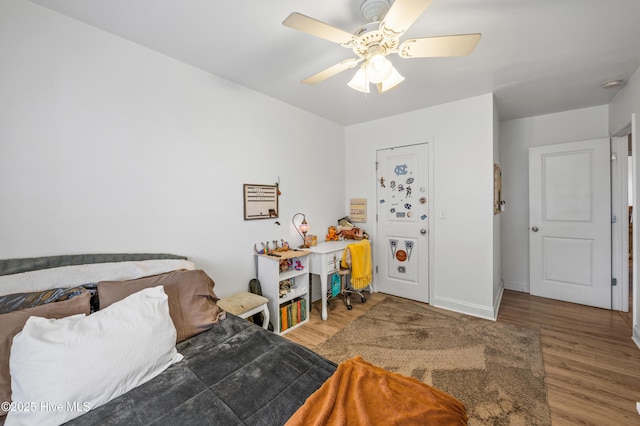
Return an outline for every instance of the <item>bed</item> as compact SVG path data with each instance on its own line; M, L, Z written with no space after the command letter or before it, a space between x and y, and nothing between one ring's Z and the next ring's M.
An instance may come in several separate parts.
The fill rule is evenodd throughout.
M141 425L183 424L244 425L324 424L349 418L374 424L400 416L399 420L385 423L407 424L406 420L427 417L435 424L467 424L463 405L449 396L414 380L409 381L355 358L340 366L295 343L217 308L213 280L184 257L164 254L108 254L104 255L77 255L24 259L0 260L0 329L7 329L8 319L19 315L24 327L4 339L5 363L10 362L2 377L2 346L0 350L0 389L9 380L11 393L3 398L9 415L0 417L0 424ZM68 315L54 312L56 308L73 303L79 311ZM30 313L29 309L50 309L46 314ZM385 405L390 412L378 411L380 405Z

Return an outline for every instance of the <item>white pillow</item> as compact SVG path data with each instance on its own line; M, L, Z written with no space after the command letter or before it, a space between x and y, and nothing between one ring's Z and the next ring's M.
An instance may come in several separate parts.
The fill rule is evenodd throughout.
M161 285L140 291L106 308L88 316L81 314L56 320L30 316L21 333L14 337L10 358L10 366L13 408L17 409L8 413L5 425L58 425L81 415L148 381L182 358L175 348L176 331L169 314L167 297Z

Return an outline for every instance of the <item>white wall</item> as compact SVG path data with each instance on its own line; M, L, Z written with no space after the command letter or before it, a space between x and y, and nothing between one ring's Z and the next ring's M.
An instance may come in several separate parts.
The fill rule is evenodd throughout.
M528 147L608 137L608 105L594 107L527 118L504 121L500 127L500 154L503 177L503 196L506 202L506 209L502 216L502 274L505 289L529 292L529 251L528 208L529 200L528 177Z
M638 117L640 117L640 68L632 76L623 88L616 96L610 104L610 133L619 134L623 129L632 130L633 172L635 179L634 190L635 194L633 220L636 225L640 222L640 217L637 206L640 199L640 165L640 150L638 134ZM637 249L640 245L640 233L637 226L634 227L633 245L634 249L633 258L633 327L633 336L636 343L640 348L640 288L638 281L640 256ZM632 117L636 120L633 123Z
M430 231L432 262L430 266L431 304L492 319L496 316L493 297L494 275L494 263L500 261L494 258L493 173L494 151L494 111L492 94L480 96L352 126L346 127L346 198L367 198L367 217L372 219L362 226L376 238L375 217L377 205L375 163L377 149L429 142L433 179L432 186L434 190L429 199L431 212L447 211L445 220L431 214Z
M166 252L186 255L213 277L219 297L247 288L248 281L255 276L253 243L283 238L297 244L301 243L290 221L295 212L306 212L312 232L323 236L328 226L346 214L344 206L344 128L290 106L24 0L2 0L0 8L0 259L59 254L110 252ZM279 227L274 220L243 221L242 183L273 184L280 178L281 187Z

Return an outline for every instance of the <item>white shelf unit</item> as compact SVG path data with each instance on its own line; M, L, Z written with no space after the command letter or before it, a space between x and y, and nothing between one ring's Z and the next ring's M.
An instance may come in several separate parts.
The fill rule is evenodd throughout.
M275 334L284 334L308 322L310 309L309 288L309 250L297 251L290 250L285 252L277 252L277 256L258 254L258 279L261 285L263 295L269 299L268 307ZM303 299L306 312L299 322L296 317L294 325L287 325L283 331L281 320L281 308ZM279 296L280 282L289 279L293 280L295 286L283 297ZM290 269L283 271L279 270L281 260L291 260L294 265ZM298 271L294 268L297 259L303 268Z

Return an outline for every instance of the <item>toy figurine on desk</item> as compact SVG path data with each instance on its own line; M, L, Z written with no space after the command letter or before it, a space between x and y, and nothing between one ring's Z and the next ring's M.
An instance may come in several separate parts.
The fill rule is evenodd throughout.
M288 242L287 242L282 239L281 240L281 245L279 245L277 240L273 240L274 247L273 251L278 252L284 252L289 251L290 248Z
M336 226L329 226L328 231L326 235L326 241L338 241L339 239L339 234Z
M364 238L364 235L363 230L357 227L351 227L346 226L342 227L338 227L340 228L340 235L345 239L349 239L360 240Z
M262 249L260 250L257 249L257 245L255 243L254 245L254 249L255 253L260 254L268 254L270 251L269 247L269 243L267 241L266 245L265 243L261 243L262 245Z
M289 243L281 239L282 245L279 245L277 240L272 240L273 248L270 249L269 242L261 243L262 249L258 251L256 243L254 245L254 250L256 254L268 254L276 252L285 252L290 250Z

